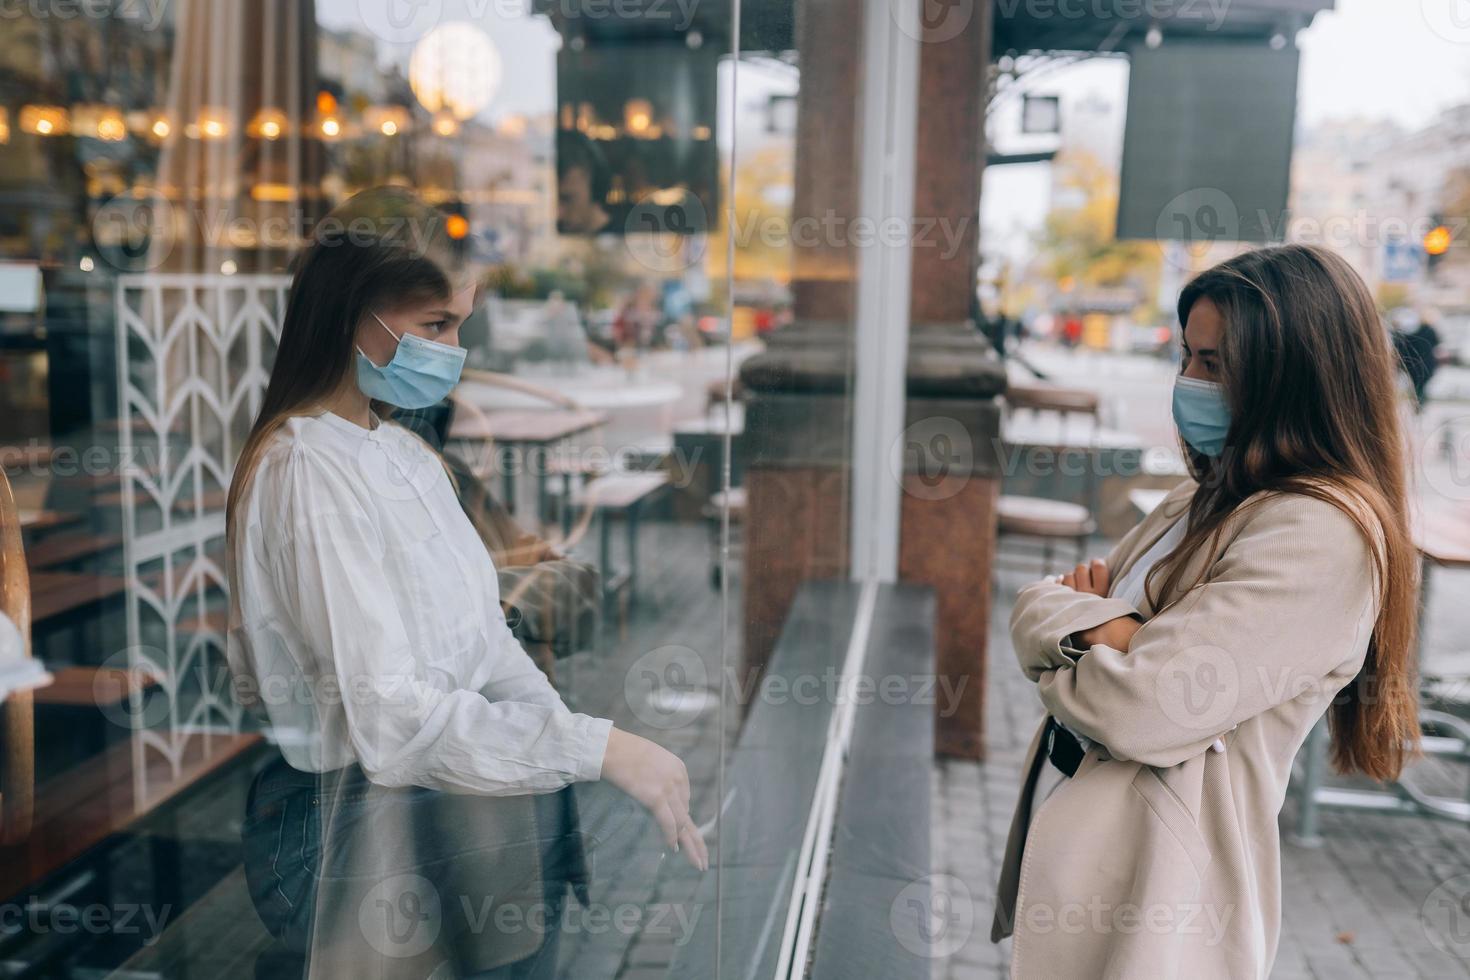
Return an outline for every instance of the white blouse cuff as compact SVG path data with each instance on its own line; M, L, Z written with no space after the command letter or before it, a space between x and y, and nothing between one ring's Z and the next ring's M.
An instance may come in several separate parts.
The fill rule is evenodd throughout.
M600 780L608 742L613 724L610 719L582 716L583 737L579 739L580 745L576 760L575 777L577 781L592 782Z

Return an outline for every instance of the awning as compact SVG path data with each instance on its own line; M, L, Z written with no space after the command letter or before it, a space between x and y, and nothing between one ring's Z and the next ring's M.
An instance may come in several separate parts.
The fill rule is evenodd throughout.
M994 0L993 55L1048 51L1095 52L1122 51L1143 41L1151 27L1159 27L1165 40L1188 40L1192 42L1266 40L1278 33L1291 37L1295 31L1310 25L1317 12L1333 9L1336 0Z

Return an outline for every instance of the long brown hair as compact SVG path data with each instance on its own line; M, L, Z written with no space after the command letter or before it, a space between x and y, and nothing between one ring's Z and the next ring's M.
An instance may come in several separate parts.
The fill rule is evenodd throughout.
M447 216L405 188L383 187L361 192L341 204L316 225L310 242L298 256L271 374L261 407L236 464L227 499L227 542L232 543L237 507L270 439L290 417L310 413L333 395L354 365L354 339L359 323L375 308L449 297L465 269L447 229Z
M1407 456L1398 414L1395 359L1366 284L1343 259L1321 248L1287 245L1246 252L1196 276L1181 292L1176 310L1182 326L1197 302L1206 298L1218 308L1224 323L1220 340L1221 383L1232 417L1224 451L1215 459L1184 449L1199 486L1192 498L1184 540L1148 576L1149 595L1177 594L1183 572L1182 556L1218 539L1229 517L1263 490L1303 494L1331 503L1352 519L1371 547L1381 604L1363 667L1330 708L1333 762L1339 769L1381 779L1395 778L1416 748L1419 735L1413 663L1419 568L1408 525Z

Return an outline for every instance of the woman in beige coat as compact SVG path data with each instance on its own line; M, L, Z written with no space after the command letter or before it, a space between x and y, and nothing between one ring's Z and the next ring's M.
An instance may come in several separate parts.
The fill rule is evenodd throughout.
M1269 976L1280 932L1279 815L1297 751L1322 713L1329 712L1333 759L1340 769L1390 779L1417 746L1416 704L1410 676L1418 568L1407 527L1406 460L1398 424L1393 355L1366 288L1346 262L1320 249L1289 246L1249 252L1205 272L1182 292L1183 360L1173 408L1194 479L1177 488L1103 560L1022 589L1010 623L1017 656L1050 715L1031 745L1000 880L993 940L1014 934L1012 976L1029 980L1250 980Z

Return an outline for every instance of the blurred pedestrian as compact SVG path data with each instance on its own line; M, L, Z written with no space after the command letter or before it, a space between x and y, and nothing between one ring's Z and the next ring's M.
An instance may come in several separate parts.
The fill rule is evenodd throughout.
M1421 412L1427 400L1426 387L1438 368L1438 352L1440 337L1427 316L1419 316L1408 310L1402 310L1396 320L1393 332L1393 344L1402 368L1414 391L1416 411Z
M1062 335L1065 346L1069 349L1074 349L1080 345L1083 334L1083 323L1081 317L1074 312L1068 312L1064 317L1062 324Z

